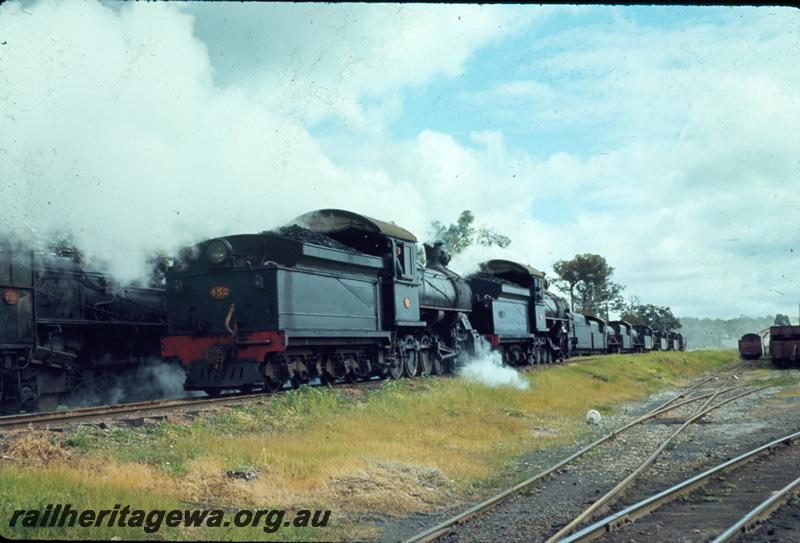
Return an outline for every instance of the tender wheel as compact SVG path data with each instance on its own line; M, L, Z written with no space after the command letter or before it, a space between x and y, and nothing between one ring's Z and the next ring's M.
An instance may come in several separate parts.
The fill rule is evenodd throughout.
M359 381L359 377L358 376L352 369L348 369L347 373L346 373L344 378L347 383L354 384L358 382Z
M269 392L273 393L278 391L283 387L283 383L277 381L269 377L265 377L265 389Z
M327 356L324 362L321 366L321 370L320 381L325 385L332 385L336 382L338 377L337 372L336 361L329 356Z
M204 391L208 396L212 397L216 397L220 395L222 391L223 390L219 389L215 388L216 389L204 389Z
M336 379L334 375L333 374L326 371L323 371L320 377L320 380L323 385L328 386L335 384Z
M520 359L520 355L519 348L513 345L509 347L507 351L508 355L504 361L505 365L512 366L518 366Z
M285 374L277 365L275 360L268 358L261 364L259 369L264 378L264 382L265 390L273 393L281 389L288 378Z
M361 368L357 359L352 356L347 356L344 360L343 364L345 373L344 376L344 380L350 384L354 384L361 380Z

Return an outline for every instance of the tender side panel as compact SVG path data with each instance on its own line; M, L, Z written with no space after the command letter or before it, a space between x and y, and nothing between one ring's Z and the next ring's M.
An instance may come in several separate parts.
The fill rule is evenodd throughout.
M280 330L295 331L380 331L380 316L379 312L380 294L378 277L365 274L348 274L296 269L279 269L277 273L278 325Z
M499 335L522 336L529 334L529 316L528 305L525 300L521 300L512 298L501 298L492 302L492 317L495 333Z

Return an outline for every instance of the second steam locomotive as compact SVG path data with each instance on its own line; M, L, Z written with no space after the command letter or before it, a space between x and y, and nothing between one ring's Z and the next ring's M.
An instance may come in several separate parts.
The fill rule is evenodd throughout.
M85 270L75 257L34 250L0 238L0 401L0 410L52 409L68 400L80 400L90 395L103 397L104 381L159 356L159 339L166 329L163 290L117 285L107 274Z

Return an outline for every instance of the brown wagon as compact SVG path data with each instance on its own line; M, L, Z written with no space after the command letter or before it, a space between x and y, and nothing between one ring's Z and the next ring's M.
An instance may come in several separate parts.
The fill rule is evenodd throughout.
M781 367L792 365L797 365L800 360L800 326L774 326L770 328L770 353L774 365Z
M738 343L738 347L741 357L745 359L757 359L762 356L763 352L761 337L757 334L753 333L747 333L742 336Z

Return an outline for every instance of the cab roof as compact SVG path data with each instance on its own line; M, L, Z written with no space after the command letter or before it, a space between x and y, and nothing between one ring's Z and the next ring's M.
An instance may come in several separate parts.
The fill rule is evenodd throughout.
M345 210L337 209L321 209L304 214L294 219L290 224L298 224L312 231L326 235L351 230L367 232L411 242L417 242L416 236L407 230L394 224L386 222Z

